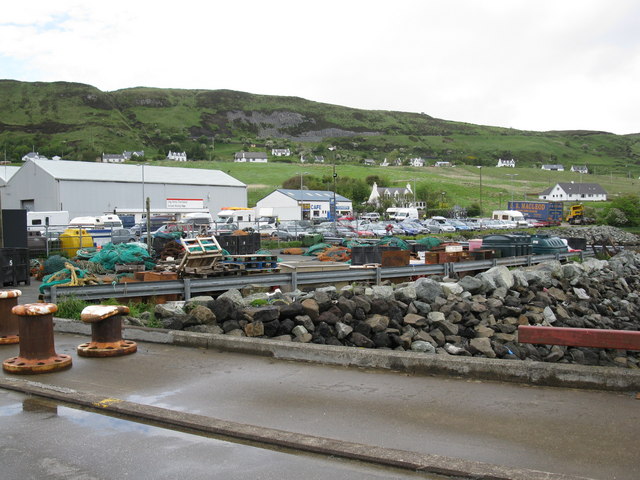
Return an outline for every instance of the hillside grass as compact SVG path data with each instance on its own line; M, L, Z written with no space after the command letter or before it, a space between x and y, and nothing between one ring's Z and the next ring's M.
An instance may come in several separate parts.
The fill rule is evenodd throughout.
M359 165L336 165L336 173L340 176L363 179L371 175L378 175L388 180L390 185L399 187L408 184L427 184L428 188L441 193L445 191L444 199L447 206L459 205L465 207L480 201L480 169L473 166L464 166L449 168L423 167L367 167ZM510 168L482 167L482 197L485 214L495 209L506 208L508 200L537 200L537 195L548 187L560 182L580 182L580 175L572 172L549 172L533 168ZM319 178L333 175L333 166L329 164L295 164L275 162L259 164L211 161L181 163L180 167L213 169L223 171L248 185L248 204L253 207L256 202L276 189L281 188L284 181L301 173ZM609 194L610 198L623 194L637 194L640 181L613 175L582 175L583 183L599 183ZM168 166L176 166L176 162L158 161L150 164ZM600 209L606 202L591 202L590 205ZM508 175L518 174L514 178Z

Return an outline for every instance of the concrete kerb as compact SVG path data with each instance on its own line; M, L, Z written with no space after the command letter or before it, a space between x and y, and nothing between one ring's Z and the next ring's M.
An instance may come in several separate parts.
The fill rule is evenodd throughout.
M321 455L330 456L412 471L433 473L456 478L506 480L587 480L582 477L496 465L457 458L387 448L297 433L228 421L191 413L131 402L115 398L106 398L90 393L19 379L0 377L0 388L16 391L29 395L35 395L74 405L82 406L104 413L123 416L138 421L152 422L164 427L190 431L201 434L212 435L294 450L303 451Z
M452 376L472 379L527 384L531 385L618 391L640 391L640 370L568 364L559 364L529 361L489 359L473 357L460 357L348 347L297 343L254 338L128 326L123 329L123 339L154 343L171 344L179 346L211 349L271 357L282 360L300 361L350 367L389 370L418 375ZM56 318L54 329L61 332L91 335L90 326L76 321Z

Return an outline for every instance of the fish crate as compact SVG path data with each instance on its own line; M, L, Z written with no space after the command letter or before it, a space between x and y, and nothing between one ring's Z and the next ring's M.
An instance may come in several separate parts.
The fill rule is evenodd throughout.
M180 239L181 243L185 250L185 252L177 269L178 272L192 273L198 271L215 271L215 266L223 257L222 250L215 237L198 237L191 239Z

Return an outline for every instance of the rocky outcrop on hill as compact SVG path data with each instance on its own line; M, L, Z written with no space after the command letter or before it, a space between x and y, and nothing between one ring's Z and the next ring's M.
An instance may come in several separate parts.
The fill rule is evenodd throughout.
M512 269L499 266L473 276L466 276L457 280L432 277L395 285L351 286L338 290L334 287L326 287L307 292L242 294L235 289L216 297L197 297L188 301L156 306L155 315L165 328L298 342L413 351L417 354L432 354L569 363L639 368L640 354L636 352L524 344L518 343L518 325L537 325L628 330L639 330L640 324L640 254L626 251L606 261L590 258L581 263L575 262L563 264L553 261L526 268Z

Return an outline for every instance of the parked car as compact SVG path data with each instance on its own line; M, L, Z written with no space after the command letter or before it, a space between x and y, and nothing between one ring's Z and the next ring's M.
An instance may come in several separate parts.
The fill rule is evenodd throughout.
M457 232L458 231L469 231L473 228L466 223L461 220L457 219L450 219L449 222L452 226L453 225Z
M456 228L448 222L446 218L442 217L433 217L422 224L428 228L430 233L438 233L455 232Z
M367 230L369 230L377 237L383 237L388 235L387 228L388 224L390 223L380 222L375 222L367 225Z
M416 236L423 230L410 222L403 222L397 225L404 230L405 234L409 236Z
M116 244L126 243L138 241L137 240L136 236L132 234L130 230L125 228L120 229L113 229L111 232L111 243L115 245Z

